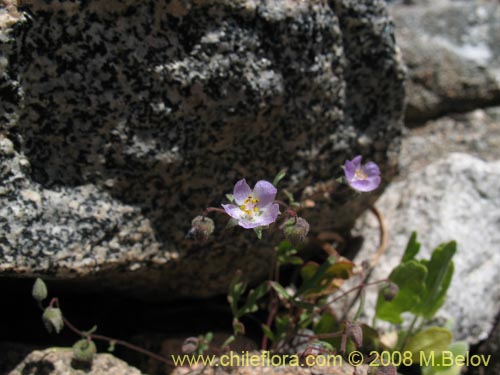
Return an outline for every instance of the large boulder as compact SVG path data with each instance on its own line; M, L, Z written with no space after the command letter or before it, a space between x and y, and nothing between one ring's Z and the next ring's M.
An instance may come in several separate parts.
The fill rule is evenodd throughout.
M407 175L413 173L453 152L465 153L489 161L499 160L500 138L500 106L486 109L480 109L467 113L450 115L427 121L424 125L413 128L403 138L399 160L399 171L398 180L402 179Z
M333 1L251 0L93 0L84 2L31 0L20 10L11 4L3 10L1 75L0 196L0 270L3 276L27 276L42 275L60 280L78 280L104 289L109 286L145 297L207 296L224 292L233 270L240 268L255 281L267 275L270 241L257 242L254 234L237 229L222 232L224 223L219 221L215 237L203 247L184 239L192 218L209 205L218 206L237 180L245 176L251 184L260 179L270 179L283 167L290 169L285 181L297 198L322 186L333 186L341 171L339 165L359 152L380 164L386 184L394 173L399 148L404 94L404 72L383 1L337 0ZM313 227L321 221L334 229L349 229L358 215L377 198L369 193L349 202L326 199L307 215Z
M413 171L403 180L391 185L375 205L383 213L389 233L389 245L371 275L372 280L384 279L398 265L412 231L417 231L422 247L418 257L430 258L431 251L441 243L453 240L457 241L457 252L454 257L455 270L445 303L437 316L454 321L453 332L457 340L466 340L472 345L488 337L500 311L500 233L497 226L500 220L500 161L487 162L466 154L454 153L429 165L422 170ZM376 219L367 214L359 218L356 229L364 239L361 251L356 255L355 262L371 259L378 244L379 225ZM377 293L376 288L371 288L367 294L365 312L373 314Z
M390 8L397 27L396 37L401 48L404 60L408 67L408 103L406 116L408 124L417 124L429 119L448 113L469 111L476 108L500 104L500 9L496 1L457 1L443 0L431 2L416 0L413 5L395 5Z

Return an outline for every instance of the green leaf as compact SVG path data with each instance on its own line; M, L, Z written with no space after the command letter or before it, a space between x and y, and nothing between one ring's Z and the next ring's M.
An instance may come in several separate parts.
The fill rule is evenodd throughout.
M290 205L291 205L296 202L294 200L293 194L292 194L288 191L284 189L284 190L281 191L284 193L288 200Z
M299 320L298 324L297 324L299 328L303 328L304 329L308 327L312 324L313 320L315 317L315 315L313 311L305 310L301 313Z
M265 324L261 324L261 329L262 327L263 332L270 340L274 342L275 341L275 337L274 334L268 325Z
M303 259L299 257L295 256L293 256L288 258L287 258L283 264L299 265L302 265L303 263Z
M469 350L469 346L467 342L465 341L456 341L458 342L454 342L448 349L456 356L460 355L464 356L466 355L468 350Z
M363 341L363 348L371 348L375 349L379 347L380 345L380 336L378 330L366 324L361 324Z
M228 229L234 227L238 225L238 220L233 218L231 218L231 220L230 218L226 224L226 227L224 228Z
M316 304L306 302L302 301L299 299L294 299L293 303L294 303L295 306L302 308L308 311L312 311L316 306Z
M305 293L318 292L327 287L322 283L330 268L332 266L336 263L337 259L336 257L329 257L320 267L315 263L309 262L303 266L301 270L301 274L303 282L296 295L300 295Z
M395 324L401 324L403 320L400 313L411 311L421 304L423 295L425 295L425 282L427 274L427 268L415 259L401 264L394 269L388 278L399 287L399 292L393 300L389 301L385 300L382 292L379 292L376 308L376 317L380 319L388 321Z
M94 325L92 328L87 331L82 331L83 336L86 337L84 336L89 336L96 332L98 328L97 325Z
M452 341L453 337L452 333L448 330L441 327L430 327L416 334L410 338L404 350L410 351L413 356L413 363L420 363L421 353L427 357L434 353L433 355L437 355L448 348Z
M250 290L248 296L244 306L239 309L236 315L237 318L250 313L258 311L257 301L263 297L270 289L268 282L261 283L257 288Z
M319 346L323 351L327 352L332 353L336 350L334 346L328 342L324 340L319 340L312 343L314 344L310 345L314 347Z
M273 181L273 184L276 188L279 183L286 175L287 169L283 169L278 172L278 173L275 177Z
M234 195L230 194L226 194L226 198L232 203L234 202Z
M292 299L290 295L288 293L285 288L278 283L274 281L270 281L270 283L271 287L275 290L280 297L285 300L290 300Z
M294 255L299 251L288 241L284 240L276 247L278 264L283 265L290 264L295 265L299 265L303 264L303 260L299 257Z
M421 244L417 241L417 234L416 232L412 232L412 233L403 256L401 262L402 263L406 262L415 258L415 257L418 253L420 249Z
M301 273L303 284L299 290L307 297L327 295L331 294L339 288L343 282L345 280L352 276L354 265L350 260L342 259L335 261L336 257L331 257L327 262L328 264L320 266L314 262L309 262L302 268Z
M206 343L211 343L214 337L214 336L213 332L210 331L205 334L204 338L203 338Z
M435 366L422 366L421 369L421 374L424 375L460 375L462 372L462 367L458 366L459 365L446 366L446 364L442 364L441 365L440 360L437 356L435 362Z
M263 233L262 227L256 227L258 228L254 228L254 232L256 233L258 239L261 240L262 238L262 231Z
M455 359L459 356L465 356L469 348L468 344L464 341L460 341L454 343L449 346L447 350L452 353L452 361L448 357L446 361L443 361L442 353L435 356L434 366L422 366L422 375L460 375L462 367L456 364ZM450 366L450 361L452 363Z
M275 321L275 327L276 331L275 336L275 341L277 341L283 337L284 337L290 332L291 326L291 317L288 315L277 315Z
M340 332L342 327L333 315L325 312L321 316L319 320L314 327L313 330L315 334L330 334ZM340 333L337 337L325 338L321 338L321 342L327 342L335 347L340 347L341 341L341 337Z
M315 334L330 333L334 332L339 329L338 328L339 326L337 321L334 316L329 313L323 313L320 317L319 321L315 325L313 330Z
M237 336L239 334L245 335L245 327L237 318L233 319L233 331L235 336Z
M426 263L428 274L426 281L426 288L427 294L423 302L421 313L426 319L431 319L443 304L444 304L447 290L451 282L454 270L454 265L452 261L452 258L456 252L456 241L452 241L447 243L442 244L432 252L431 260Z
M223 343L221 346L222 350L223 349L227 347L235 340L235 336L234 335L230 335Z
M117 341L111 340L109 343L108 349L106 349L110 352L113 352L115 350L116 342Z
M238 312L238 303L241 297L246 290L247 284L241 280L241 272L236 272L235 276L234 276L229 285L228 297L227 298L230 305L233 316L236 316Z

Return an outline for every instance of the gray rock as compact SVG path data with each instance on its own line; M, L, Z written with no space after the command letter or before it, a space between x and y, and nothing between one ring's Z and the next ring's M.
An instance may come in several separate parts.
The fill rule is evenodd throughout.
M79 366L72 362L72 348L51 348L41 351L34 351L27 356L17 367L7 375L43 374L46 375L99 375L107 374L112 375L142 375L139 370L130 366L121 360L109 354L97 354L94 359L90 368Z
M479 109L469 113L451 115L428 121L422 126L409 129L403 140L399 160L399 174L397 179L403 179L407 174L420 169L452 152L466 153L484 160L493 161L499 159L500 139L500 107L494 107L485 110Z
M62 280L82 280L102 288L113 287L145 297L208 296L225 291L233 270L240 268L255 281L267 275L270 241L256 243L255 234L236 229L223 232L224 220L217 221L216 237L203 247L184 239L192 218L209 205L218 206L237 180L245 176L252 184L259 179L271 179L283 166L290 169L285 182L298 198L325 185L334 186L344 160L360 153L381 164L386 184L394 173L399 149L404 91L404 74L383 1L336 0L329 5L322 1L260 0L167 1L97 0L83 2L30 0L30 15L22 14L3 28L2 113L2 143L0 257L2 276L41 275ZM335 229L349 229L358 215L377 197L373 193L349 202L325 200L307 215L312 225L327 221Z
M421 4L413 6L393 6L391 12L397 26L397 40L408 68L408 91L407 122L413 124L451 112L465 112L480 107L500 104L500 8L496 1L440 1L429 4Z
M389 231L389 245L373 272L371 280L384 279L399 262L411 232L417 230L422 247L419 257L429 258L431 251L440 243L456 239L459 247L454 258L455 271L445 304L436 316L454 320L454 333L456 339L463 339L473 344L487 337L500 310L500 230L500 162L486 162L466 154L454 153L441 160L433 163L422 170L409 174L405 180L392 184L377 202L376 206L384 215ZM356 263L371 258L378 245L379 238L377 221L370 215L364 215L356 224L358 232L365 239L362 248L355 258ZM372 288L367 295L367 303L365 311L373 311L377 292Z

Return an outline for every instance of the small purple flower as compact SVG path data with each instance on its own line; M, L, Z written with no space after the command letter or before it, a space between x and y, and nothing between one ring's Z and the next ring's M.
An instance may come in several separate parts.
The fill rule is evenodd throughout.
M237 220L239 225L248 229L260 227L273 223L276 219L279 213L279 205L274 202L277 190L270 182L263 180L257 182L252 191L245 179L238 181L235 185L233 194L236 205L232 204L221 204L227 214Z
M355 190L363 192L369 192L375 190L379 185L381 181L380 172L379 167L375 163L371 162L361 165L362 156L360 155L355 157L352 161L347 160L345 163L344 170L348 184Z

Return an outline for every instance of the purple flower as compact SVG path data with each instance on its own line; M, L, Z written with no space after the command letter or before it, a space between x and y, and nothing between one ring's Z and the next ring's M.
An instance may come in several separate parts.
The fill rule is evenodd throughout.
M369 192L375 190L379 185L381 181L380 172L379 167L375 163L371 162L361 165L362 156L360 154L351 161L347 160L345 163L344 170L348 184L355 190L363 192Z
M257 182L252 191L244 178L238 181L235 185L233 194L236 205L232 204L222 205L227 214L237 220L239 225L246 229L261 227L273 223L276 219L279 213L279 205L274 202L277 190L270 182L263 180Z

